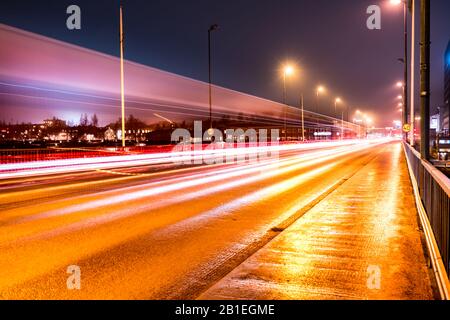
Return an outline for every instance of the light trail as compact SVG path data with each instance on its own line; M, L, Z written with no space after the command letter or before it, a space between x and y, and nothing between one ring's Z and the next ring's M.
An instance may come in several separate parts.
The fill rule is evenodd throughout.
M187 280L203 281L203 277L218 272L229 273L221 266L239 264L245 253L267 236L273 234L272 228L285 221L320 195L374 159L385 147L376 147L386 141L377 140L338 146L334 145L318 149L299 149L294 146L278 146L289 148L280 152L280 159L266 159L265 163L203 166L173 170L171 174L144 178L129 184L132 179L117 180L107 188L86 187L87 193L79 194L80 179L67 184L77 189L68 194L55 192L61 198L52 198L51 184L46 188L24 187L28 191L32 188L38 193L49 193L49 198L40 195L2 211L0 218L0 271L0 290L7 298L18 295L38 297L34 291L52 287L51 296L64 296L72 292L58 290L59 277L54 274L66 275L65 266L75 263L83 268L86 288L76 298L96 296L109 296L113 292L119 296L132 296L144 287L151 289L142 294L148 296L165 296L166 291L176 296L177 292L171 289L173 284L182 283L183 290L194 283ZM115 279L121 279L124 271L129 276L126 288L117 281L109 288L110 271ZM59 176L59 187L66 184L64 176ZM20 192L15 192L13 198L21 202ZM100 267L113 265L107 272ZM48 291L39 291L39 297Z
M7 92L0 92L0 95L20 97L30 99L38 99L58 102L71 103L116 109L118 108L117 103L120 103L120 99L110 97L105 95L91 94L72 91L40 87L36 86L8 83L0 81L0 86L11 87L11 88L24 89L35 91L42 92L42 97L31 93L24 94ZM127 97L126 101L129 106L126 108L129 110L144 111L156 116L154 112L161 112L168 113L179 116L189 116L195 119L200 113L195 113L191 112L196 108L187 107L182 104L168 103L164 103L160 101L148 101ZM274 125L278 125L283 123L283 119L264 117L257 115L252 115L252 119L257 120L259 124ZM65 95L69 97L88 98L93 100L97 99L111 102L111 104L81 100L56 98L48 95L50 93L55 93ZM224 115L236 120L235 113L222 110L218 110L213 115L213 119L221 120ZM173 108L180 111L172 111L167 108ZM298 121L291 120L296 124ZM133 105L139 105L139 108ZM292 114L294 118L296 114Z
M45 161L7 164L0 165L0 179L8 179L27 176L32 176L54 174L64 172L71 172L114 168L172 163L182 163L216 159L219 157L228 158L235 156L248 156L258 154L267 153L271 154L275 152L298 150L296 151L337 146L351 145L362 142L351 140L331 142L321 142L305 144L296 144L272 146L255 147L207 150L198 150L181 152L161 153L138 155L115 156L88 158Z
M287 158L282 165L276 161L270 164L249 168L245 166L232 169L227 169L222 172L212 172L208 174L200 174L178 179L141 185L137 187L131 187L119 189L109 192L96 193L95 197L100 197L104 199L88 201L80 205L73 205L47 212L42 212L36 215L26 216L18 220L14 220L13 224L23 223L81 212L94 211L105 207L109 207L127 202L145 199L154 198L160 195L175 191L187 190L181 195L161 200L151 205L134 205L132 210L117 210L113 212L67 226L62 230L52 231L51 235L77 230L84 227L91 227L135 215L145 210L156 210L170 205L204 197L212 194L221 192L287 174L312 166L317 166L343 156L372 147L383 142L372 144L363 144L349 148L343 148L339 150L326 150L305 155ZM287 190L302 180L301 176L288 180L268 189L264 189L258 195L262 196L270 191L275 195ZM235 177L241 177L241 179L215 186L211 184ZM188 189L208 184L209 187L200 191L189 192ZM6 211L0 220L9 225L6 221L12 217ZM247 202L245 197L238 201ZM144 189L137 191L132 189ZM324 170L329 170L328 166Z
M146 115L152 115L159 118L154 112L162 112L176 116L182 116L194 119L206 116L206 111L202 111L192 112L194 108L175 104L165 104L155 101L150 102L141 100L134 100L127 97L126 101L128 105L127 110L131 110L145 112ZM71 94L81 97L95 98L105 100L109 100L114 104L109 104L98 102L67 99L57 98L49 96L38 96L31 94L27 94L0 92L0 95L47 101L75 104L82 106L91 106L108 108L110 111L119 108L113 102L120 100L118 99L87 94L71 93L67 91L53 90L49 90L41 88L35 88L31 86L15 86L48 92ZM318 126L324 128L336 128L340 129L340 121L323 115L310 112L314 116L321 118L329 118L330 123L318 123L312 120L305 120L305 128L314 128ZM264 117L257 115L251 115L252 121L256 121L257 125L274 126L278 126L284 123L283 119ZM220 121L225 116L235 121L239 120L235 113L219 110L213 114L213 119ZM300 120L296 119L296 114L292 112L286 113L293 117L288 120L288 124L295 126L300 126ZM332 125L333 120L338 124ZM169 110L175 109L179 111Z
M80 112L92 111L92 105L105 107L104 121L108 123L117 119L117 104L120 91L117 70L119 59L114 57L11 27L0 24L0 42L6 44L0 52L0 61L10 62L2 65L0 76L0 85L7 91L1 94L19 94L14 98L1 105L4 111L12 114L11 106L18 103L22 108L29 109L35 115L37 109L47 118L53 110L63 110L77 104ZM126 101L129 109L135 112L135 116L149 123L159 120L154 114L169 114L172 121L177 122L198 120L199 116L208 114L208 104L204 94L208 87L206 83L132 62L125 61L125 70L127 77L125 88L128 97ZM213 117L218 120L225 116L232 120L244 123L249 120L262 125L281 125L286 110L288 124L298 126L300 123L300 109L273 101L214 85L215 105ZM333 127L334 118L305 110L305 124L321 123L322 127ZM43 110L41 101L31 101L30 97L19 97L25 92L37 96L41 93L47 101L47 108ZM356 132L358 127L350 123L345 123L349 131ZM62 100L51 100L60 95L70 97L66 102ZM96 98L106 103L95 103ZM74 62L67 66L69 60Z

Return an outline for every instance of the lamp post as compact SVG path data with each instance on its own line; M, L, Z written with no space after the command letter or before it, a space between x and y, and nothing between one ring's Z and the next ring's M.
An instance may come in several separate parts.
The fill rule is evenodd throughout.
M302 92L301 97L301 116L302 132L302 141L305 141L305 136L304 119L304 96Z
M403 109L404 109L403 113L404 123L408 123L408 113L407 115L408 109L408 37L407 16L407 1L403 0L404 14L404 59L404 86L403 84L404 97L403 101L404 105Z
M208 69L209 89L209 124L210 124L209 128L211 131L213 127L212 118L212 80L211 59L211 35L213 31L217 30L219 26L216 24L212 24L208 30Z
M337 117L337 104L341 102L341 100L339 97L335 99L335 101L334 105L335 109L334 116Z
M322 86L318 86L316 92L316 113L319 113L320 106L320 102L319 100L321 92L322 94L325 90L326 89Z
M350 117L353 110L353 109L349 104L346 108L346 121L347 123L351 123ZM351 130L354 130L354 128L353 126Z
M407 106L405 103L405 84L402 82L397 82L397 87L402 89L401 100L402 102L397 105L402 107L402 126L403 128L405 124L408 124L408 117L407 110ZM407 133L403 132L403 137L404 141L407 141Z
M367 131L366 136L367 139L367 135L370 129L370 127L373 123L373 119L367 116L366 117L366 127Z
M429 146L430 142L429 140L430 120L430 16L430 0L421 0L421 41L420 64L420 84L421 82L420 91L421 102L420 111L421 137L420 150L422 159L428 160L430 152Z
M404 63L404 71L403 94L403 102L404 106L403 108L402 117L403 125L408 123L408 112L409 108L408 89L408 20L407 22L408 14L408 7L412 0L390 0L391 4L396 5L402 4L404 12L403 13L404 35L404 58L399 60ZM414 59L414 42L413 44L412 55L412 59ZM412 119L414 118L412 105L410 111L412 114ZM405 142L407 139L407 134L404 134ZM413 81L412 84L411 90L414 91ZM412 60L412 71L413 69L414 60ZM415 4L412 2L411 9ZM414 33L413 35L413 42L414 40ZM414 20L412 24L414 25ZM413 93L411 96L413 97ZM414 136L414 132L412 135Z
M341 100L338 96L335 100L334 106L335 108L335 118L337 115L337 104L341 102Z
M364 119L363 121L364 116L362 112L358 109L357 109L355 113L355 117L354 122L356 122L358 126L358 133L359 137L357 138L362 139L363 137L363 133ZM363 118L361 119L356 117L361 116Z
M347 110L346 114L347 116L347 120L345 121L350 122L350 115L352 111L352 107L351 106L347 106L346 110Z
M316 111L317 115L319 113L320 105L320 94L324 92L325 90L325 88L321 85L317 87L316 94ZM316 123L318 128L319 128L319 118L317 118L317 122ZM316 129L318 130L320 129Z
M338 97L337 97L334 102L334 117L336 118L338 117L337 112L337 107L338 103L341 103L341 99Z
M286 86L287 77L291 76L294 72L294 68L290 65L286 65L283 69L283 104L285 105L284 110L284 125L285 141L287 141L287 106L288 108L287 99L287 84Z
M344 112L347 111L347 106L346 108L343 104L342 106L341 115L341 140L345 139L344 138ZM338 97L335 101L335 105L337 108L337 103L343 101L339 98Z
M411 67L410 86L410 98L411 128L410 143L414 148L415 140L415 99L415 11L416 13L415 6L415 0L410 0L410 7L412 19L411 28L411 64L410 69Z
M126 142L125 121L125 105L124 82L124 42L123 19L123 6L121 2L120 7L120 61L121 83L121 104L122 126L122 147L126 147Z

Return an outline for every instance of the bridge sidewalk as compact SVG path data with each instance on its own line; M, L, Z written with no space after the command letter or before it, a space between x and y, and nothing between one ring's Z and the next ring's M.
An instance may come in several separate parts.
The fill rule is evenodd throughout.
M434 295L421 240L422 234L419 229L413 194L406 163L400 143L382 145L378 156L305 215L202 295L200 299L340 299L433 299Z

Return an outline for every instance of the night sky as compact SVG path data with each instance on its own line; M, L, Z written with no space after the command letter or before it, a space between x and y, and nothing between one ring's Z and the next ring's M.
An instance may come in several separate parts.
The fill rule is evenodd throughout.
M331 105L336 96L342 97L349 106L371 112L379 126L391 125L393 119L400 119L400 113L396 111L396 96L400 93L394 84L403 78L403 65L396 60L402 57L403 13L402 8L390 6L387 0L179 0L125 0L126 59L203 81L207 81L207 29L214 22L221 26L213 37L214 83L232 89L278 101L282 101L282 86L279 68L285 61L294 62L300 69L296 78L289 82L288 92L290 104L298 105L300 93L305 92L306 105L314 105L314 91L318 84L324 85L328 92L322 103ZM106 0L85 1L45 0L3 0L0 12L0 22L23 29L116 56L119 54L118 31L118 1ZM443 55L450 37L450 0L432 0L432 107L443 104ZM382 30L372 32L366 28L366 8L372 4L382 5ZM66 27L66 8L72 4L80 5L82 12L82 31L69 31Z

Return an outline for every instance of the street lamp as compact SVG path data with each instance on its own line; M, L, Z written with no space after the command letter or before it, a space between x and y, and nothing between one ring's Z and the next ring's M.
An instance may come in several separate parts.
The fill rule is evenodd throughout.
M343 105L342 104L341 117L341 140L343 140L344 136L344 112L346 109L347 108ZM339 98L336 98L335 101L335 109L337 113L337 104L342 102L343 101Z
M360 118L358 117L363 116L363 114L358 108L355 112L355 113L353 121L355 123L358 125L358 138L361 138L362 136L362 127L364 123L364 121Z
M403 124L408 124L408 108L409 104L408 93L408 20L407 22L408 14L408 6L410 5L412 12L412 39L411 62L411 106L410 111L413 116L414 112L414 107L413 109L414 101L414 58L415 60L414 52L415 34L414 7L414 0L390 0L391 5L399 5L403 4L404 18L403 16L404 32L404 58L400 60L404 63L404 73L403 94L404 109L403 114ZM407 134L403 137L407 140Z
M341 120L341 140L345 139L344 138L344 114L345 106L342 107Z
M283 67L283 104L285 105L284 112L284 124L285 142L287 139L287 105L288 107L287 100L287 88L286 84L287 78L288 77L293 75L295 71L293 66L292 66L288 64Z
M334 107L335 111L334 113L334 117L337 117L337 106L339 102L340 104L342 100L338 97L337 97L334 102ZM341 131L341 136L342 134L342 129ZM342 124L343 126L343 123Z
M325 92L325 88L322 86L318 86L316 92L317 101L316 102L316 113L319 113L320 106L319 105L319 100L320 94Z
M290 65L285 65L283 69L283 104L287 105L287 92L286 83L287 77L292 76L294 73L294 68Z
M305 139L305 135L304 118L304 96L302 92L301 97L301 116L302 132L302 140L304 143Z
M339 102L340 104L342 100L340 99L342 98L337 97L335 100L335 105L334 103L335 111L335 117L337 114L337 105Z
M323 86L319 85L316 90L316 111L317 115L319 112L320 106L319 97L320 99L320 94L325 92L325 88ZM317 116L317 127L319 127L319 119Z
M209 82L209 119L210 125L209 129L211 132L213 127L212 118L212 82L211 61L211 33L219 28L220 27L216 24L212 24L208 30L208 70L209 76L208 74Z
M124 74L124 39L123 16L123 6L121 2L120 5L120 63L121 85L121 110L122 122L121 126L122 130L121 138L122 142L122 147L125 148L126 144L125 120L125 97Z

